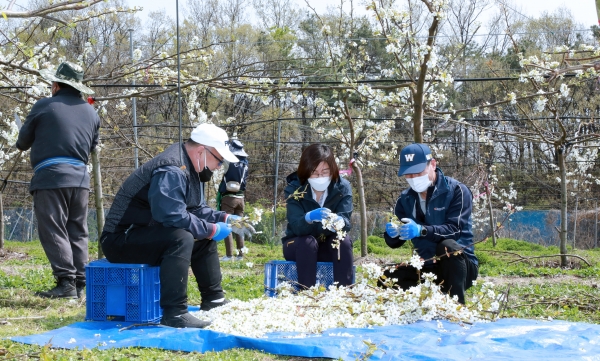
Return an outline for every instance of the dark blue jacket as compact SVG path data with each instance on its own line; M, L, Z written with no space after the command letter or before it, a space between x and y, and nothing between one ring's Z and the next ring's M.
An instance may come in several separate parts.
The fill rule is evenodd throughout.
M30 157L32 168L48 158L61 157L68 157L73 158L84 163L88 163L89 155L98 143L100 119L94 108L82 99L80 92L74 89L64 88L56 92L52 97L41 99L34 104L21 129L16 144L17 149L25 151L31 148ZM79 166L66 163L60 163L48 166L34 173L30 185L30 192L37 190L75 187L80 188L89 188L90 178L87 168L83 164Z
M184 145L176 143L134 171L125 181L117 193L107 215L103 231L111 233L124 232L131 228L148 226L157 222L167 227L181 228L188 231L197 239L205 239L212 238L216 232L216 222L226 222L227 213L213 210L206 204L204 197L204 185L200 180L198 174L194 169Z
M409 218L422 225L427 231L427 235L423 237L415 237L412 241L420 257L427 260L435 256L436 247L438 243L446 239L452 239L463 246L469 246L463 251L473 263L477 265L478 261L474 253L471 212L472 212L472 194L468 187L452 178L444 176L440 168L436 168L437 178L435 187L430 187L428 191L424 221L419 221L417 215L420 204L418 193L410 188L403 191L397 201L394 212L398 219ZM384 235L386 243L392 248L401 247L406 241L399 238L391 238L386 232ZM430 265L433 261L429 261L426 265Z
M323 229L321 222L306 223L305 214L320 207L313 197L312 190L308 182L301 184L295 171L287 177L288 184L284 191L285 196L287 200L287 219L288 223L286 231L286 236L281 240L284 242L290 238L297 236L311 235L317 239L322 235L327 237L333 234L333 232ZM346 224L344 230L349 231L351 227L350 219L353 209L352 196L352 192L350 184L346 179L340 177L337 182L331 182L328 188L328 194L323 207L327 208L343 218ZM296 197L291 196L296 190L300 195Z
M246 188L247 181L248 177L248 159L245 157L238 156L240 161L235 163L230 163L226 172L223 177L221 182L219 186L219 192L224 195L229 194L238 194L243 195ZM226 187L226 183L230 181L234 181L240 183L240 192L231 192L227 191Z

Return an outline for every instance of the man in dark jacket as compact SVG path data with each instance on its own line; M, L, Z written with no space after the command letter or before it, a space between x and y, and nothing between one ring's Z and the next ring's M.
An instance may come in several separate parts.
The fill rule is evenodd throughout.
M394 212L397 217L403 224L399 225L393 222L387 223L384 236L387 244L393 248L401 247L407 240L411 240L418 254L425 262L421 272L431 272L437 275L437 280L441 285L443 291L457 297L459 302L464 303L465 290L469 288L478 275L478 260L474 253L471 215L473 198L469 188L451 177L446 177L436 165L436 161L432 156L430 148L426 144L414 143L401 150L399 176L404 176L411 187L403 191L397 201ZM386 277L398 279L398 285L404 289L416 285L419 281L419 273L413 266L397 266L393 269L385 272Z
M162 325L181 328L204 328L210 323L200 320L188 313L187 298L188 272L190 264L202 297L201 310L209 310L227 303L221 284L221 274L216 242L222 240L232 232L243 233L246 229L233 227L228 223L240 217L213 210L207 206L204 195L204 183L211 179L213 171L225 161L234 162L239 161L228 148L228 137L225 131L211 124L203 124L193 129L189 141L174 144L133 172L125 181L116 195L106 219L101 239L102 250L111 263L140 263L160 266L160 305L163 310Z
M222 211L239 216L243 216L245 204L244 194L246 189L248 174L248 154L244 151L242 143L236 139L232 139L229 146L231 151L239 160L239 162L233 163L229 163L221 182L219 186L220 208ZM243 260L244 238L242 235L236 234L236 251L233 255L233 239L231 233L225 240L226 255L220 260L224 261Z
M85 285L85 265L88 260L88 239L87 216L90 178L86 165L90 154L97 144L100 120L96 112L82 97L82 93L92 94L94 92L82 83L83 69L76 64L65 62L60 65L55 72L48 70L41 70L40 75L52 83L52 97L42 99L35 103L19 133L16 147L23 152L31 148L30 158L34 173L30 185L30 191L33 195L34 209L38 224L38 230L41 243L50 263L58 285L47 292L38 292L39 296L50 298L76 298L82 296Z

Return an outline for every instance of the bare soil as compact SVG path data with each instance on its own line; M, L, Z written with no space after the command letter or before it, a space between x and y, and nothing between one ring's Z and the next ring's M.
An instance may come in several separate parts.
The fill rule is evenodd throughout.
M545 284L550 283L554 284L559 283L574 283L588 286L596 288L600 288L600 278L590 277L581 277L570 275L556 275L554 276L530 277L512 276L479 277L477 282L484 282L488 281L493 283L498 286L505 286L509 285L514 286L521 286Z

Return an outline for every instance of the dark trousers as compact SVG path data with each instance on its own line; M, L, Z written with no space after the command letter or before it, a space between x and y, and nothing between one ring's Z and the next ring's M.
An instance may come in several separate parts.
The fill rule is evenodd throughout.
M89 193L89 189L72 187L55 189L37 190L33 192L34 210L38 224L38 231L41 244L51 265L53 275L57 278L68 278L76 281L80 284L85 282L85 266L88 261L88 238L87 217Z
M187 285L190 264L204 303L225 297L221 284L222 278L216 242L209 240L195 240L191 233L183 229L168 227L159 224L151 226L134 228L126 232L112 233L104 232L101 237L102 249L107 259L113 263L140 263L160 266L161 295L160 304L165 315L178 315L187 312Z
M243 216L245 203L243 198L228 196L224 196L221 200L221 211L234 215ZM242 256L242 254L238 252L244 247L244 239L239 235L235 233L236 245L236 250L234 255L233 248L233 241L232 234L229 234L224 240L226 252L226 256L230 257L235 256Z
M437 277L436 281L441 287L442 292L448 293L452 296L457 296L460 303L465 304L465 291L472 286L472 282L478 277L478 267L463 254L456 255L450 254L463 247L453 240L444 240L436 246L436 254L441 259L432 265L424 266L420 273L434 273ZM396 265L396 268L385 271L384 275L389 278L396 278L398 287L405 290L411 287L416 286L419 282L419 272L414 267L406 265ZM448 258L447 252L451 255Z
M298 283L306 288L316 285L317 262L333 262L333 268L334 282L338 282L339 285L347 286L352 284L353 280L353 265L352 242L348 236L341 241L340 248L340 260L338 260L338 250L332 247L332 242L336 235L329 236L323 242L319 242L311 235L296 237L286 240L283 244L283 250L284 258L289 261L295 261L298 275Z

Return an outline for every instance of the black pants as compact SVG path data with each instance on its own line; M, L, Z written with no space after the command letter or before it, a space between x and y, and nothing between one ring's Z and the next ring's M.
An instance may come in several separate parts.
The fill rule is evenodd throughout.
M107 259L113 263L140 263L160 266L161 297L160 304L165 315L178 315L187 312L187 289L188 275L190 264L204 303L225 297L221 284L222 278L216 242L211 240L195 240L191 233L183 229L167 227L159 224L150 226L134 228L127 232L113 233L104 232L101 237L102 249Z
M435 274L437 277L436 283L440 284L442 292L448 293L452 296L457 296L460 303L465 304L465 291L472 286L472 282L477 279L478 273L478 267L463 254L447 256L447 252L450 253L461 249L463 247L453 240L444 240L436 246L436 255L441 258L434 264L423 267L421 274L430 272ZM405 265L397 265L395 269L385 271L384 275L389 278L396 278L398 287L405 290L411 287L416 286L419 282L419 273L414 267Z
M53 274L56 278L67 278L78 281L78 283L85 283L85 266L88 261L88 238L87 217L89 189L72 187L68 188L37 190L33 193L35 215L38 222L38 230L41 243L52 268Z
M332 242L336 235L331 236L319 243L312 235L295 237L283 242L283 250L284 258L289 261L295 261L298 274L298 283L306 288L316 285L317 262L332 262L334 281L343 286L351 285L353 281L353 264L352 243L348 235L344 240L342 240L340 246L340 259L338 262L338 250L332 247Z

